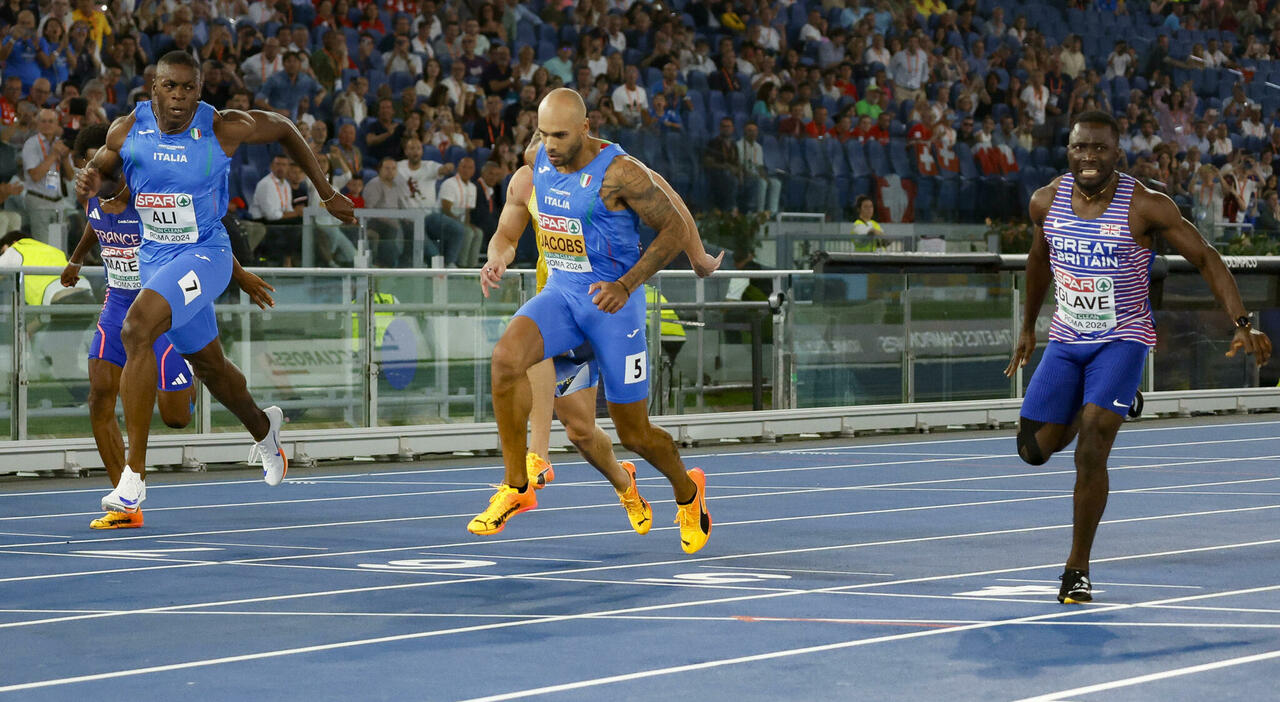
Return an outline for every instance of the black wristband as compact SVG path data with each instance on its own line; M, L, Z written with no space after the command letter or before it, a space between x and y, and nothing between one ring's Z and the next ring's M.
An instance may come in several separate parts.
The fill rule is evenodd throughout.
M1251 323L1250 316L1247 314L1236 318L1235 323L1236 328L1248 330L1251 329Z

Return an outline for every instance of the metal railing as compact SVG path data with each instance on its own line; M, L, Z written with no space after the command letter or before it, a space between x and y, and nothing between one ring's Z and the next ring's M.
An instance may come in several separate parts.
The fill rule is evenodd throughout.
M650 282L660 294L649 311L651 410L656 422L686 440L768 437L781 433L851 431L1007 421L1025 386L1026 374L1009 381L1002 375L1021 315L1021 257L993 255L831 254L813 270L725 270L703 280L686 271L663 271ZM514 271L488 299L481 296L475 270L278 268L255 270L276 287L277 307L262 312L240 292L226 292L215 307L227 355L244 370L258 403L281 405L290 419L286 440L302 461L361 455L414 455L425 452L496 449L497 443L489 394L489 354L509 318L533 294L533 270ZM28 307L22 297L22 271L0 268L0 438L0 473L99 466L88 424L85 354L99 306L79 304ZM1149 360L1144 388L1154 392L1148 406L1179 412L1280 406L1276 372L1223 356L1231 330L1200 276L1178 258L1161 259L1154 270L1153 299L1161 342ZM159 466L243 460L246 436L236 420L202 390L192 425L183 431L154 426L151 455ZM1260 329L1280 328L1276 275L1280 259L1228 259ZM663 339L661 310L675 310L684 335ZM1047 307L1040 316L1042 342L1051 312ZM25 274L58 274L58 269L26 269ZM102 274L85 270L98 289ZM552 441L568 444L558 427Z

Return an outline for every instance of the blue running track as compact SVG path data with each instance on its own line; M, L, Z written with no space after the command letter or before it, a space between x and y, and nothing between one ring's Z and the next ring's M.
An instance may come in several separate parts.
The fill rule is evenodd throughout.
M540 505L491 538L470 536L465 523L485 505L500 472L492 458L296 469L280 487L268 488L251 471L152 475L142 530L89 531L105 480L0 482L0 700L67 700L122 697L139 700L770 700L1275 700L1280 666L1280 422L1263 416L1143 422L1124 427L1111 460L1111 498L1094 549L1095 603L1063 607L1054 598L1069 543L1073 471L1070 451L1032 468L1014 457L1011 432L729 445L686 451L686 462L706 469L714 531L706 548L691 557L680 551L670 487L650 466L640 463L641 492L653 502L656 526L646 537L633 534L609 484L573 455L558 454L557 481L538 494Z

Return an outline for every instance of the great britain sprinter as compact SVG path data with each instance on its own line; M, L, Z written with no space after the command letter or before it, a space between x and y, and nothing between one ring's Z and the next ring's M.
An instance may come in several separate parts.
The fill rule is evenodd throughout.
M239 419L255 439L249 460L261 460L266 483L276 486L287 472L287 459L279 435L284 416L278 407L259 408L248 391L244 376L225 356L218 337L213 301L225 290L233 269L233 256L222 220L228 204L228 177L231 155L242 143L279 143L315 184L327 210L346 224L355 221L351 202L329 185L301 134L287 118L267 111L218 110L199 100L202 86L200 67L188 54L174 51L160 58L151 90L152 100L138 103L132 113L116 119L109 129L106 143L75 179L78 198L98 193L102 180L121 170L141 221L142 239L138 254L141 289L126 315L121 334L127 358L120 380L129 450L118 485L101 503L109 511L135 511L145 498L146 450L155 391L156 363L152 348L164 333L214 397Z
M589 136L585 106L579 93L561 87L548 94L538 108L538 133L542 141L533 164L532 189L538 198L536 218L547 267L553 271L542 291L522 306L494 348L491 362L493 399L503 454L505 477L487 508L469 522L468 530L479 535L501 532L511 516L537 507L534 488L528 483L526 434L532 393L527 372L533 365L590 342L603 379L608 408L622 444L650 462L672 483L682 548L690 554L705 546L712 526L705 499L705 474L699 469L686 470L670 435L650 423L647 413L648 377L644 282L685 248L692 233L668 193L657 184L647 167L617 147ZM640 220L658 232L641 256L638 234Z
M527 371L531 393L529 441L525 462L528 482L536 489L541 489L554 480L555 472L547 457L552 409L562 422L567 436L582 456L608 480L615 490L633 528L638 534L647 534L652 524L652 508L639 494L635 478L635 465L629 461L617 461L611 440L595 421L599 363L589 342L584 342L581 346L537 363ZM543 229L537 216L541 209L533 181L533 166L525 165L518 169L509 183L506 200L497 229L488 246L487 264L481 270L480 282L483 294L488 298L490 288L497 288L507 267L514 258L516 246L527 225L532 223L538 246L537 291L543 290L555 270L548 267L546 245L554 239L554 233ZM685 252L699 277L704 277L719 269L724 253L714 258L706 252L691 215L682 201L659 174L651 172L655 182L667 193L692 236L686 237ZM527 163L536 165L539 141L537 134L525 153ZM609 142L600 142L600 148L608 148Z
M89 412L95 442L112 486L118 485L124 464L124 446L116 416L121 374L126 358L121 338L121 329L126 313L141 288L137 254L141 239L139 216L132 204L129 191L113 180L104 179L100 194L89 198L84 204L87 220L84 232L61 276L62 285L70 287L77 283L82 262L96 241L99 245L106 275L104 302L88 352ZM160 335L153 347L157 369L158 406L162 420L168 427L183 428L190 422L195 387L191 369L165 335ZM78 165L90 160L105 143L108 127L103 123L82 128L76 139L72 156ZM257 276L244 270L235 262L231 278L262 308L271 306L270 286ZM143 525L143 512L139 509L131 512L109 511L89 524L94 529L136 528Z
M1088 111L1073 120L1068 142L1068 172L1034 193L1029 208L1035 231L1026 266L1026 299L1021 332L1005 374L1011 377L1030 360L1036 345L1035 322L1051 280L1055 287L1056 307L1045 352L1030 381L1021 409L1017 439L1018 456L1031 465L1041 465L1076 438L1072 544L1061 579L1058 602L1071 604L1091 601L1090 551L1108 496L1107 460L1119 428L1132 407L1140 412L1139 386L1145 360L1156 339L1149 297L1149 276L1156 239L1163 239L1199 269L1225 313L1222 327L1235 326L1227 357L1244 350L1261 366L1272 352L1269 337L1252 327L1234 279L1215 250L1166 195L1151 190L1115 168L1120 156L1118 123L1108 112Z

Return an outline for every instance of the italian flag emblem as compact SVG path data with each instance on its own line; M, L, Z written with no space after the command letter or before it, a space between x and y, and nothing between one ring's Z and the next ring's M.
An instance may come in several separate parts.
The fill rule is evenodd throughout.
M582 174L580 177L580 186L583 188L588 188L592 180L592 175L588 174Z
M191 137L195 140L199 140L202 134L200 128L193 128L190 132Z

